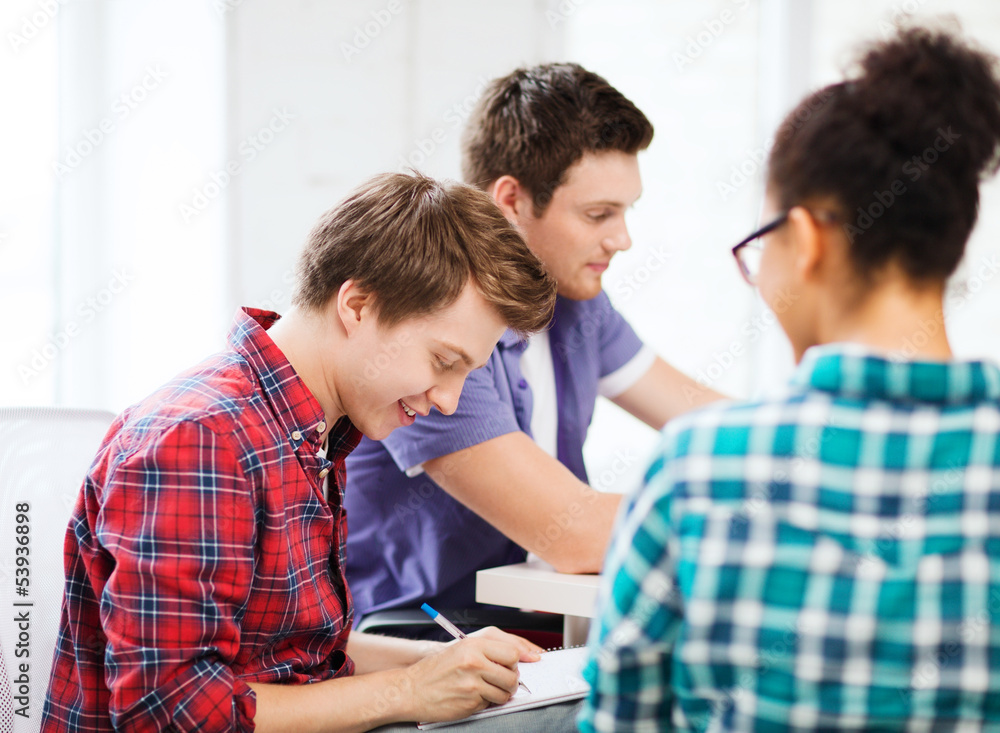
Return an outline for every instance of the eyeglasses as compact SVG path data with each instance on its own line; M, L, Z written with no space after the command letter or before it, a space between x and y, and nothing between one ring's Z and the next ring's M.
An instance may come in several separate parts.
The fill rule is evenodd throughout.
M732 252L738 264L740 271L746 282L752 286L756 286L760 269L763 247L760 238L778 228L787 222L792 209L788 209L773 220L760 228L733 247ZM817 225L826 226L841 224L844 220L839 214L826 210L814 210L801 205L793 208L801 208L805 210Z
M742 275L746 282L752 286L756 286L762 255L762 244L760 238L778 228L788 221L789 212L785 211L775 219L763 226L741 241L732 248L732 253L736 260Z

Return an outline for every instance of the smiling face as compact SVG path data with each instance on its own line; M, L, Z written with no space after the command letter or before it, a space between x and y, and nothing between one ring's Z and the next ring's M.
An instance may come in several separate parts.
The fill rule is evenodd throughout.
M625 222L625 211L635 203L642 191L637 156L614 150L586 154L567 170L565 182L555 189L549 204L540 217L535 217L530 197L525 191L514 219L530 248L540 259L557 282L559 295L576 300L586 300L597 296L601 288L601 278L615 253L629 249L631 242Z
M435 407L445 415L454 413L466 378L471 370L485 364L506 327L498 313L469 281L455 302L428 315L409 318L387 328L379 324L370 302L353 303L349 309L355 319L348 324L348 353L343 355L348 368L337 382L336 388L343 410L362 433L373 440L382 440L396 428L410 425Z

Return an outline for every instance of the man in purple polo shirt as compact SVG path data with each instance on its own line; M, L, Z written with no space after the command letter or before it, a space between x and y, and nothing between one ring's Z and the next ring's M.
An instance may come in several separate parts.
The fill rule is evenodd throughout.
M463 174L467 182L488 191L557 281L559 298L550 330L524 341L508 330L485 366L469 375L454 415L429 414L380 443L364 439L348 460L348 576L359 616L385 609L418 607L423 601L440 608L474 607L475 571L523 560L530 549L562 572L599 572L620 498L589 488L582 449L599 393L658 430L676 414L720 397L674 369L644 345L601 290L601 277L613 256L631 245L624 214L642 193L636 154L650 145L654 128L639 109L601 77L574 64L549 64L514 72L491 83L471 116L463 141Z

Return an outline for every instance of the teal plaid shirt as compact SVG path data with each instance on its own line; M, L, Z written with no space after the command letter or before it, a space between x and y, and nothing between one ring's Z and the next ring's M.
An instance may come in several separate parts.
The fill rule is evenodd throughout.
M682 730L769 731L846 729L914 730L1000 730L1000 505L1000 370L984 361L892 362L852 345L839 344L809 349L784 397L759 402L711 406L669 424L642 489L625 503L607 560L597 623L592 628L586 677L592 686L579 720L583 731Z

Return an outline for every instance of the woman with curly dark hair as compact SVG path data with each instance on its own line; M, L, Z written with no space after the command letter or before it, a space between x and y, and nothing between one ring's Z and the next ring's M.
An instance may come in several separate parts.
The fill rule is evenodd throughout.
M792 303L774 310L793 347L799 367L785 395L756 402L708 407L669 423L642 490L631 498L608 557L605 583L586 676L593 686L581 717L582 730L685 729L722 731L891 730L996 730L1000 723L1000 525L1000 370L988 363L953 356L941 312L946 280L956 270L977 217L980 180L997 170L1000 139L1000 89L995 59L950 34L910 28L866 51L856 75L807 97L782 124L769 160L766 225L733 248L743 274L769 304Z

